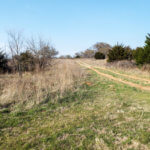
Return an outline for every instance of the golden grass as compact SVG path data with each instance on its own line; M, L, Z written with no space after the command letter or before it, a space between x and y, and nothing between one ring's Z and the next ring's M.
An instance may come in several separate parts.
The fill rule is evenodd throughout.
M0 105L5 105L11 103L16 103L20 102L23 103L29 102L31 107L32 106L41 102L46 99L48 95L53 96L53 97L59 93L59 97L60 96L67 90L73 89L74 87L74 83L85 77L85 71L80 68L73 60L63 60L57 59L59 60L54 60L54 64L52 68L51 66L47 71L34 73L24 73L21 79L18 75L19 74L1 75L0 78Z

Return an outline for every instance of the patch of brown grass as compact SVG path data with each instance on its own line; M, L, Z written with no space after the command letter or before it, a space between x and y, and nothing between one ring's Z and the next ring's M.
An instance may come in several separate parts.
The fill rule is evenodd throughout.
M146 64L142 66L142 70L145 71L146 71L150 72L150 65L148 64Z
M34 105L39 103L46 99L49 96L54 97L54 100L56 96L59 92L59 96L62 96L65 91L69 90L73 90L74 86L75 83L81 81L79 80L85 77L85 71L78 66L73 60L55 60L55 62L53 66L48 70L43 72L31 73L24 73L21 79L18 75L19 74L1 75L0 78L0 105L3 106L9 104L22 102L20 103L30 103L30 106Z
M106 66L111 67L119 68L126 69L133 69L137 68L135 62L126 60L121 60L123 61L118 61L107 63Z

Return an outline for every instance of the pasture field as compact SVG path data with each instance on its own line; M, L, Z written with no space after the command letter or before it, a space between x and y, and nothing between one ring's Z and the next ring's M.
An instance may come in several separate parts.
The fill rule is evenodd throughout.
M93 150L150 150L150 77L149 73L140 70L136 68L127 69L115 67L107 67L105 61L98 61L87 59L81 59L67 60L63 60L57 60L55 64L55 69L52 68L48 71L36 74L24 74L22 79L17 78L17 75L6 75L0 76L0 149L3 150L26 150L30 149L43 150L72 150L76 149L80 150L84 149Z

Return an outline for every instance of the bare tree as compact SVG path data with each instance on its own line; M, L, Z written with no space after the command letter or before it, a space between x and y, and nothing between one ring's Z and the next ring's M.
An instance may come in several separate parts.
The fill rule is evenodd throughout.
M82 57L85 58L93 58L95 54L95 51L90 49L86 49L83 53L82 51Z
M58 58L63 59L72 59L72 56L70 55L62 55Z
M111 50L112 49L111 45L107 44L108 43L98 42L100 43L96 43L94 46L94 48L97 49L95 50L100 52L103 53L107 58L107 55L110 49Z
M37 40L35 38L31 38L31 39L27 41L27 48L30 52L31 51L35 58L35 62L38 66L39 69L44 69L46 66L51 64L52 57L53 59L58 53L54 47L50 45L50 43L49 42L45 42L40 36Z
M75 53L75 58L93 58L95 54L95 50L90 49L86 49L86 50L81 52Z
M13 64L15 68L15 70L16 70L18 71L20 76L22 76L21 66L20 61L20 57L19 57L21 52L24 50L24 40L22 32L9 31L7 32L8 36L8 43L10 51L12 56Z

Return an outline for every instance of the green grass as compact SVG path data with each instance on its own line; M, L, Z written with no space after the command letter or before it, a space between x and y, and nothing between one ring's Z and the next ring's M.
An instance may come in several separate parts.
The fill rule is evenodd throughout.
M83 84L73 92L69 91L61 98L55 103L51 103L51 99L47 103L36 106L28 111L10 112L7 110L0 111L0 149L5 150L9 149L11 150L22 149L20 150L29 149L52 149L65 150L76 149L80 150L85 149L115 149L113 150L120 149L150 149L150 127L149 129L150 121L150 93L142 91L132 87L106 79L90 71L90 75L85 79L92 84L90 85Z

